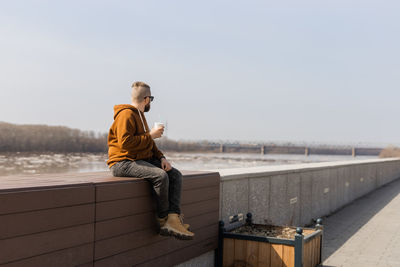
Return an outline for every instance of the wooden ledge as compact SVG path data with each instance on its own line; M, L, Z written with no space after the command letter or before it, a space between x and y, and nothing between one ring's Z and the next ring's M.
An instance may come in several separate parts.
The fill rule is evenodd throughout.
M81 186L85 185L109 183L114 183L138 181L144 180L142 178L126 177L113 177L109 171L104 171L102 172L70 173L60 173L40 174L22 175L6 176L0 177L0 193L5 192L27 190L37 190L49 188L60 187ZM184 177L185 178L214 175L218 174L217 172L197 171L181 171Z

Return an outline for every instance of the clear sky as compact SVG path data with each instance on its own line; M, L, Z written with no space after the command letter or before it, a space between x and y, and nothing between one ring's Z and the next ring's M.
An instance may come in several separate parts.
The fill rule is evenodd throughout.
M168 123L168 137L175 139L194 140L198 139L227 140L354 143L363 142L385 144L400 143L400 15L400 1L337 0L291 1L118 1L73 1L0 1L0 121L22 124L39 124L60 125L106 133L113 121L113 105L130 102L130 84L138 79L150 84L155 100L147 117L150 123L160 120Z

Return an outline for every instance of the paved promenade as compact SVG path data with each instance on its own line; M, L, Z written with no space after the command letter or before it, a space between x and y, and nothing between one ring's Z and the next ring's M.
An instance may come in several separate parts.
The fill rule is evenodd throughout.
M396 267L400 267L400 179L382 187L375 191L359 199L325 219L325 226L323 250L323 266L370 267L368 266L379 267L391 266Z

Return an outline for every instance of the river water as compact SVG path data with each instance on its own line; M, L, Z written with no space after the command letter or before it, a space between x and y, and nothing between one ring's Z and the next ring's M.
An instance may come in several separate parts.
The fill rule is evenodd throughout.
M102 171L108 170L107 163L107 155L102 153L70 153L66 154L44 153L0 153L0 176L24 174L51 173L81 172ZM274 165L291 164L311 162L323 162L334 161L353 160L354 158L350 156L314 155L307 156L301 155L281 155L273 154L263 155L259 154L233 153L188 153L166 152L166 156L173 166L181 170L199 170L222 169L259 166ZM356 157L356 159L369 159L377 157L364 157Z

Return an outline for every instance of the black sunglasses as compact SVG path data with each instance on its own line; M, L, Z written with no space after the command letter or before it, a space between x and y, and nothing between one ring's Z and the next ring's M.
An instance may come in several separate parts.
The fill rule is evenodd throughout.
M151 102L154 100L154 96L147 96L143 98L146 99L146 97L149 97Z

